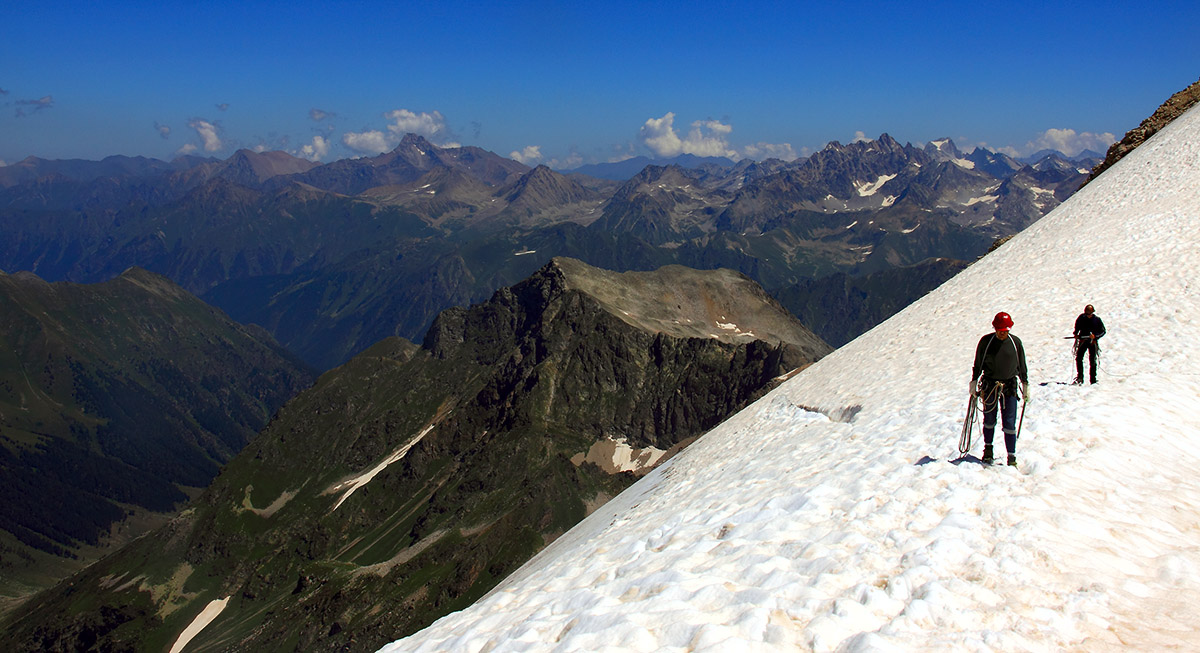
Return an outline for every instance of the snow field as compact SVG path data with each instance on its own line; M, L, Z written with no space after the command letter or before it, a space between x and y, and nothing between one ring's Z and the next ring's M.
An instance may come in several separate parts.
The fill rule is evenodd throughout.
M384 648L388 651L911 651L1200 650L1200 443L1200 381L1194 349L1200 335L1200 255L1200 113L1193 109L1025 232L901 313L807 369L661 466L564 535L474 606ZM1000 309L1011 313L1027 353L1033 397L1026 406L1016 468L955 461L975 344ZM1069 339L1075 316L1091 302L1107 326L1099 385L1065 386L1075 375ZM977 425L972 454L983 449Z

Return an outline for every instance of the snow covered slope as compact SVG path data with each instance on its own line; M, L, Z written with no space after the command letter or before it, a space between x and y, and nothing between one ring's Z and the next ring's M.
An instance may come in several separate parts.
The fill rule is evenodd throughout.
M819 651L1200 649L1200 351L1200 112L1194 108L1036 224L908 309L829 356L732 418L581 523L477 604L383 650L724 651L814 649ZM1033 387L1018 448L1019 469L955 462L974 345L1000 309L1011 313L1027 350ZM1067 336L1085 303L1093 303L1108 328L1099 385L1081 387L1059 384L1075 376Z

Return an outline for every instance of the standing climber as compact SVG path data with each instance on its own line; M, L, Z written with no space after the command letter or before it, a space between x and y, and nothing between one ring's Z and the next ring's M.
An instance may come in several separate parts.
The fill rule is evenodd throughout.
M972 397L979 396L982 400L984 408L983 432L985 444L983 461L986 465L994 462L992 442L998 411L1002 422L1008 465L1016 466L1015 450L1017 437L1018 379L1020 383L1020 394L1027 403L1029 399L1028 376L1024 349L1020 339L1009 333L1014 323L1009 314L1002 312L996 314L992 322L994 333L983 335L977 346L972 373L971 388Z
M1106 332L1103 322L1095 313L1094 307L1090 304L1084 307L1084 312L1076 318L1074 329L1076 369L1077 373L1074 384L1083 385L1083 358L1086 351L1089 357L1090 383L1097 384L1097 374L1099 351L1098 341Z

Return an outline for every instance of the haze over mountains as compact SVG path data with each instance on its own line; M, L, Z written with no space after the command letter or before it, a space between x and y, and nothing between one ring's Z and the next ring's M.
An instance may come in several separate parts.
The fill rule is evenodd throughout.
M240 151L225 161L184 156L171 162L115 156L96 162L26 160L0 168L0 269L33 271L49 281L99 282L135 265L164 275L243 322L259 324L314 366L327 370L388 335L419 340L440 310L485 300L495 289L518 282L557 256L569 256L609 270L648 270L675 263L701 269L724 267L743 272L778 296L788 287L833 274L909 273L905 268L936 257L972 261L996 238L1016 232L1058 204L1080 184L1091 164L1051 155L1028 166L982 148L963 155L947 138L918 148L882 135L878 140L830 145L803 161L742 161L730 167L706 160L697 168L649 165L627 180L615 181L527 166L476 148L439 148L411 134L391 153L318 165L278 152ZM850 339L859 327L831 322L821 335L832 342Z

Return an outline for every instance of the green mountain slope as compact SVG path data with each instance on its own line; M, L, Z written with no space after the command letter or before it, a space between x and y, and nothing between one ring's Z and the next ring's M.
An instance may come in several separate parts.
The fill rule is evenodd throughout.
M243 328L163 277L132 268L110 282L92 285L47 283L29 273L0 274L0 579L0 592L12 597L47 585L119 543L141 533L188 498L189 488L205 488L223 464L239 452L282 403L312 382L311 370L276 344L264 330Z

